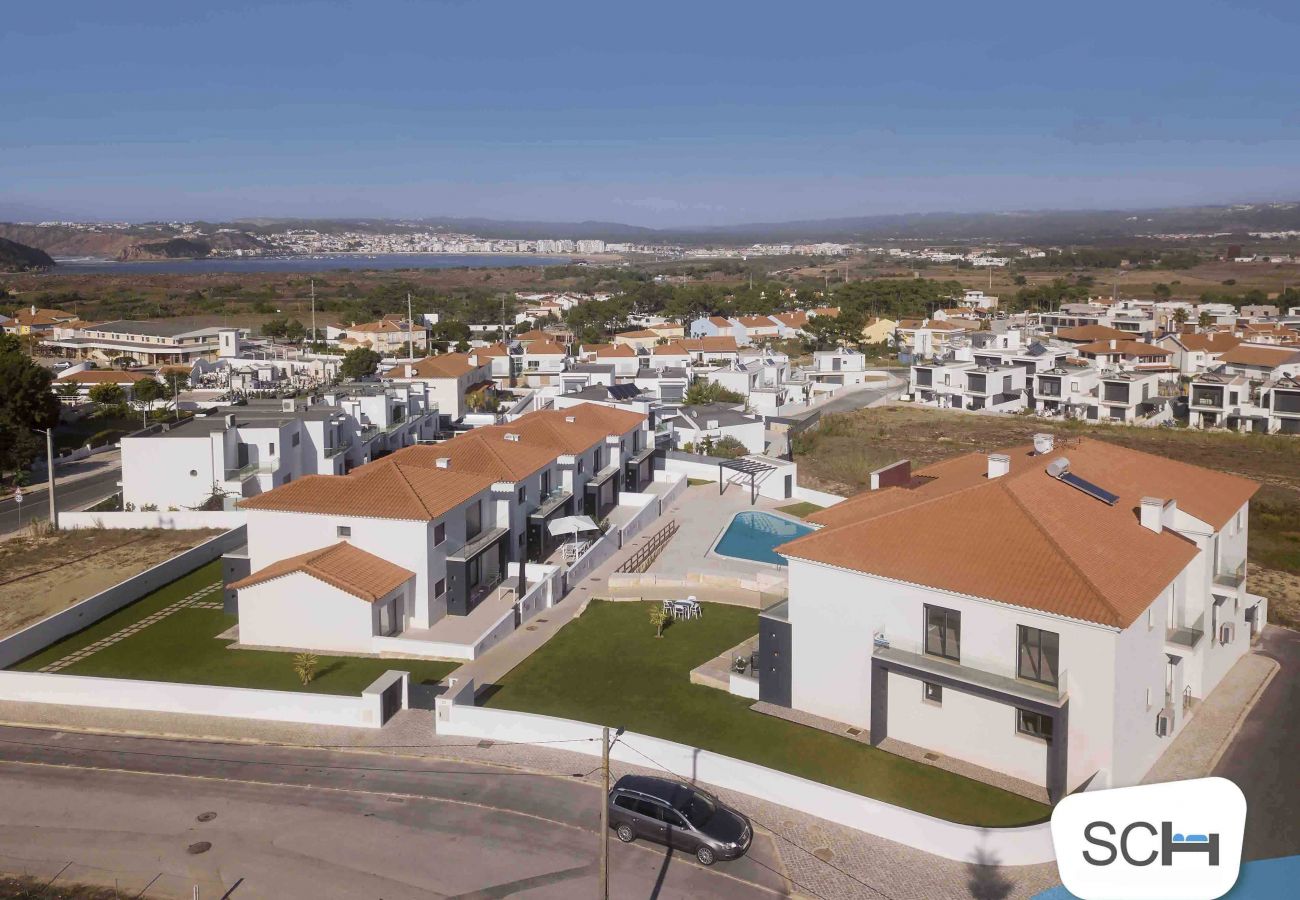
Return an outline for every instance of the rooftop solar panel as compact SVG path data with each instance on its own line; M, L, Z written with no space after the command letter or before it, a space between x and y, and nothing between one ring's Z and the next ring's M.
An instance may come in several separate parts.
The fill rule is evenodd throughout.
M1118 495L1110 492L1068 471L1059 477L1060 480L1109 505L1114 506L1119 499Z

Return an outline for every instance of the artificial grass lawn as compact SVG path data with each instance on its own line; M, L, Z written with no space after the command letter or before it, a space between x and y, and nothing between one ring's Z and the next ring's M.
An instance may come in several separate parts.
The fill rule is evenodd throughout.
M803 518L816 512L820 511L824 508L816 504L805 501L801 501L787 506L778 507L776 511L792 516Z
M658 640L648 618L654 603L594 601L584 615L570 623L508 675L484 705L617 726L721 753L960 823L1006 827L1042 821L1050 809L1031 800L930 766L925 766L846 738L751 711L749 700L689 682L689 670L757 633L757 611L706 602L702 618L672 624Z
M350 657L318 654L318 672L310 684L304 687L293 670L293 652L227 649L232 642L215 638L237 622L219 609L184 608L124 639L64 669L63 674L333 694L357 695L384 672L395 669L409 671L415 683L439 681L459 664L451 662ZM210 563L14 666L20 671L34 671L123 628L221 578L220 561ZM216 591L201 600L219 603L222 595Z

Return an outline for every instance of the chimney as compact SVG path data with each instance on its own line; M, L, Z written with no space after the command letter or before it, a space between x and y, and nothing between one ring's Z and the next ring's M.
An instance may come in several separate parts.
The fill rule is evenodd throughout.
M1143 527L1158 534L1162 532L1164 525L1164 518L1165 502L1162 498L1148 497L1142 497L1140 511L1140 522Z
M507 433L503 436L505 440L513 442L520 442L521 436L517 433Z
M450 457L441 457L436 460L436 467L442 469L450 469Z
M1054 448L1054 436L1050 433L1038 433L1033 436L1034 451L1036 455L1045 455L1051 453Z
M1010 467L1010 456L1003 454L988 454L988 462L987 475L988 479L994 479L1002 476L1008 474Z
M1110 349L1117 349L1117 340L1112 338L1109 342Z

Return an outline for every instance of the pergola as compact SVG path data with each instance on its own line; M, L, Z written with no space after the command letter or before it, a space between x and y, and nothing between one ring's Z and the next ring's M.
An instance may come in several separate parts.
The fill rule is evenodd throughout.
M777 466L745 458L721 461L719 465L719 494L722 495L727 484L723 470L729 469L749 478L751 491L751 506L756 502L757 492L757 478L775 470Z

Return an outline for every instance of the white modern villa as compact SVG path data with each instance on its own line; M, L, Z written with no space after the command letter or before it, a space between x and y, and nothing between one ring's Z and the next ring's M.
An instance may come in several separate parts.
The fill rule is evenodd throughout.
M959 457L916 471L894 466L882 486L810 516L819 529L779 548L789 563L789 600L763 612L760 627L760 698L867 731L873 744L899 742L1009 776L1046 791L1053 801L1082 785L1121 786L1138 783L1204 698L1243 654L1266 619L1266 599L1247 592L1245 578L1249 502L1258 487L1252 481L1085 438L1062 441L1040 434L1033 445Z
M519 608L556 569L543 564L558 542L547 523L563 515L584 514L598 522L615 508L621 491L636 492L652 482L654 443L645 415L587 403L570 409L533 412L506 425L482 427L443 443L411 445L344 475L309 475L242 501L247 514L248 554L226 557L227 603L237 608L240 644L344 652L401 652L410 655L456 655L455 646L481 644L483 631L517 608L510 630L538 608Z

